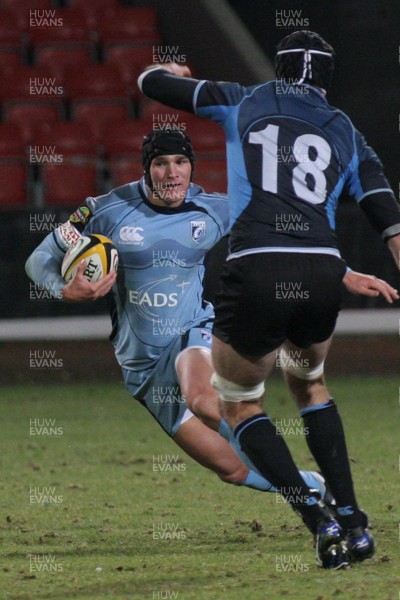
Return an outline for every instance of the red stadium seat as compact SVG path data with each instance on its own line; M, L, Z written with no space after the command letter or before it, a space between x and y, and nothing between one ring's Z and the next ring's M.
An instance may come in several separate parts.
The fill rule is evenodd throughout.
M152 129L152 122L148 122L133 120L124 120L120 121L114 121L102 131L102 136L101 140L106 159L110 159L120 157L140 158L143 139Z
M157 13L155 9L148 7L124 7L113 12L112 18L108 19L103 19L98 22L97 31L100 41L105 49L112 44L120 44L121 42L130 43L131 45L147 43L157 43L160 37L158 27Z
M83 3L82 0L69 0L69 6L72 10L76 8L84 11L92 26L96 29L97 23L104 19L112 18L114 12L121 8L120 0L85 0Z
M16 20L13 14L9 12L1 11L0 16L0 48L5 49L12 49L18 51L21 47L23 40L23 36L21 31L16 22Z
M5 122L14 124L18 126L26 144L31 144L34 131L38 124L42 122L47 123L53 123L58 121L62 112L62 104L55 105L54 103L36 102L31 101L25 103L21 102L8 107L4 115Z
M12 208L16 206L25 206L28 200L27 181L27 170L25 166L16 161L0 160L0 179L2 183L0 187L0 206L8 208Z
M126 103L116 100L99 99L99 100L76 101L73 105L73 120L77 122L87 124L90 128L95 138L96 142L100 142L102 138L103 132L106 128L111 127L115 121L126 120L130 118L130 112Z
M42 123L34 132L32 143L36 146L43 147L55 147L54 151L57 155L78 157L77 156L96 159L97 155L97 151L96 142L92 131L90 127L84 123L68 122L57 122L55 123Z
M198 118L195 120L193 119L188 126L187 132L193 143L195 151L199 156L210 157L224 159L225 157L225 144L226 146L225 134L223 128L217 124L207 119Z
M139 120L153 121L154 127L163 128L170 127L175 124L177 126L182 129L185 127L189 128L191 123L199 118L188 112L172 108L153 100L151 100L142 96L139 106Z
M68 71L72 68L86 68L90 66L92 62L91 52L87 48L77 47L68 47L63 44L54 44L47 46L42 46L36 49L35 56L35 64L39 67L45 68L54 76L63 81L68 74Z
M207 193L217 192L226 194L227 190L226 160L211 160L199 159L201 160L196 160L194 174L194 182L203 187Z
M111 65L96 64L89 67L81 68L77 68L69 71L66 83L66 89L68 98L74 101L77 99L94 99L127 98L127 89L118 72Z
M116 158L108 163L108 168L112 183L112 187L117 187L133 181L136 181L142 177L143 173L143 168L139 158L124 157L122 158Z
M127 92L126 87L117 71L109 65L100 64L86 69L81 69L70 73L67 83L67 93L70 103L73 120L82 121L89 123L96 136L100 136L105 123L115 120L128 119L133 109L132 102Z
M121 44L119 45L112 45L106 49L104 58L106 63L119 70L123 79L127 84L135 86L135 94L137 91L136 82L139 75L145 67L153 63L153 50L152 46L139 46L135 47L128 45Z
M0 156L1 158L5 157L17 159L24 161L26 158L26 146L20 128L14 124L6 123L0 123Z
M15 49L5 49L0 46L0 69L3 73L8 71L12 72L18 69L21 65L21 59L19 51Z
M46 205L50 204L64 206L71 208L78 206L87 196L93 196L97 195L97 173L95 165L91 164L83 164L77 160L76 164L72 161L64 161L60 164L41 164L41 177L43 184L43 200Z
M11 10L17 12L28 12L28 13L32 10L50 10L54 8L53 4L53 0L1 0L1 10Z
M31 66L21 66L16 70L6 74L2 79L2 84L0 90L0 100L4 103L21 100L43 101L58 100L63 99L64 89L61 80L57 80L48 69Z
M72 46L78 46L89 49L94 49L95 35L91 25L84 10L65 8L53 8L50 12L54 13L54 18L61 24L58 26L48 27L40 26L30 26L27 32L31 41L32 46L36 50L42 46L47 46L53 44L69 44ZM38 23L41 23L39 18Z

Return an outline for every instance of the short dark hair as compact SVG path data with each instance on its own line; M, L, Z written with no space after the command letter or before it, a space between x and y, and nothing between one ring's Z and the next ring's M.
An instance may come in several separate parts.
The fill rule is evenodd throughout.
M275 59L276 78L289 79L301 83L308 83L326 90L329 88L334 68L334 62L333 58L335 53L333 47L326 42L319 34L307 30L303 30L292 33L281 40L277 47L277 53Z

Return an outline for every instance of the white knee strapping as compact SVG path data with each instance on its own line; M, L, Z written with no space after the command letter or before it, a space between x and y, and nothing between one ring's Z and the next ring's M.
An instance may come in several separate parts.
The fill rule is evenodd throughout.
M221 399L225 401L232 402L252 401L260 398L263 394L265 390L264 382L261 383L253 387L249 387L241 386L232 382L231 382L214 372L210 380L213 387L219 391Z
M303 359L291 356L291 354L286 352L283 348L280 351L279 362L279 366L286 371L301 380L312 381L320 377L324 372L324 361L311 370L307 363L307 359Z

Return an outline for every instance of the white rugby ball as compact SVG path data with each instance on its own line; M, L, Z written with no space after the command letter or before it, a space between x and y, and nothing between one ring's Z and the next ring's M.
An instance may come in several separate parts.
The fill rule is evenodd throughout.
M75 276L77 270L82 261L86 259L86 266L83 274L86 279L91 282L95 282L101 279L113 270L117 272L118 264L118 252L111 240L104 236L99 234L93 234L80 237L68 250L63 260L61 267L61 275L66 282L70 282Z

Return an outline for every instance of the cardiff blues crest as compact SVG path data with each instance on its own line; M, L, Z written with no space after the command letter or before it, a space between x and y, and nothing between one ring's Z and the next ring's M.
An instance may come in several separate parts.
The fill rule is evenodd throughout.
M206 222L204 221L191 221L191 235L192 239L197 243L200 242L205 235L206 231Z

